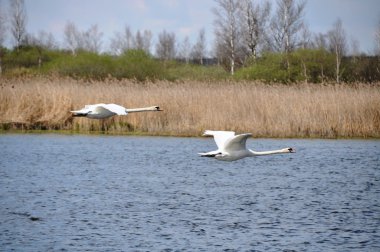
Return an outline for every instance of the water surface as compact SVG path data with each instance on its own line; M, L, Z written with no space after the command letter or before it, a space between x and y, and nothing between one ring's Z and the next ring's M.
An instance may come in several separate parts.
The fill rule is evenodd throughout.
M380 140L341 140L249 139L246 144L254 150L265 150L295 147L298 153L242 159L233 163L198 157L197 153L216 149L212 138L193 138L61 135L50 134L38 135L16 135L0 135L1 154L0 159L0 250L5 251L380 251Z

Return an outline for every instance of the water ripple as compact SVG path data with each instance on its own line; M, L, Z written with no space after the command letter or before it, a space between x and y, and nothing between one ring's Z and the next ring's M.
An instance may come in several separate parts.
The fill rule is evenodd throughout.
M380 251L380 190L379 141L343 140L291 140L249 139L247 145L263 149L275 149L290 145L297 147L298 154L247 159L229 163L197 157L196 152L215 147L211 139L182 138L44 135L1 135L0 145L5 147L0 158L0 201L0 247L6 251L221 251L337 251Z

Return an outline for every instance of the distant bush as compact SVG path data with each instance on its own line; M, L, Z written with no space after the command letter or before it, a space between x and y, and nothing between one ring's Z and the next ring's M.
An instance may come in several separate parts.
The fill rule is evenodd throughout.
M196 80L201 81L216 80L220 80L230 78L229 73L225 71L222 67L217 65L211 66L207 66L191 64L173 63L168 68L169 75L171 80Z
M242 68L236 72L235 77L236 79L251 80L259 80L267 82L280 82L285 83L289 82L289 75L286 69L284 58L281 54L270 53L266 53L254 63L250 66Z
M75 78L83 78L104 79L109 75L113 73L115 64L113 58L107 55L100 55L93 53L85 52L81 52L74 56L72 55L62 55L59 57L47 67L48 71L57 73L61 75L68 76Z
M252 80L259 80L267 82L289 83L300 82L311 82L315 83L324 82L324 81L334 79L334 56L324 50L318 50L300 49L287 55L276 53L266 53L255 61L251 61L249 65L237 71L235 78L237 79Z
M143 50L128 50L121 56L116 58L115 63L115 67L114 71L112 75L117 78L122 78L135 79L140 81L165 79L167 76L165 69L159 61L153 58Z
M294 76L293 76L295 81L299 81L317 83L324 82L330 80L335 79L335 60L334 55L324 50L300 49L290 54L291 69L293 70Z
M31 46L25 46L21 47L17 50L10 51L6 51L4 55L3 56L3 62L4 70L6 69L21 68L31 68L38 67L40 62L45 61L46 61L47 56L45 52L40 48Z
M75 78L96 79L101 80L109 77L113 77L119 79L126 78L131 79L135 79L139 81L162 79L166 79L165 69L160 63L142 50L129 50L120 56L115 56L104 54L98 54L87 52L81 52L74 56L68 54L59 56L45 68L45 71L50 72L55 72L61 75Z
M174 81L179 80L216 81L229 79L236 80L256 80L271 83L290 83L305 82L316 83L335 82L336 78L335 54L323 49L299 49L293 52L286 54L267 52L254 59L236 62L236 69L234 77L230 75L228 58L223 61L211 59L208 63L213 65L186 64L185 61L177 60L164 61L156 58L142 50L128 50L121 55L99 54L82 50L73 55L68 51L53 49L49 49L36 45L24 45L11 50L0 47L0 54L1 74L6 77L36 75L45 75L55 74L77 78L100 80L110 77L121 79L133 79L138 81L157 80L165 80ZM357 82L374 83L380 81L380 56L355 55L343 57L340 69L340 78L343 82L350 83Z

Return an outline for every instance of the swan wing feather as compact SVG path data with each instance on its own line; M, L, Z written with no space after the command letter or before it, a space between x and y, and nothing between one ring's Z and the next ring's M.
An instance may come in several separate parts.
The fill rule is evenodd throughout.
M80 114L84 115L87 114L95 109L94 105L85 105L85 107L79 110L70 111L71 113Z
M231 131L218 131L206 130L203 135L206 136L213 136L214 138L214 140L219 150L223 150L225 147L226 142L231 138L235 136L235 132Z
M85 105L84 108L80 109L80 110L71 111L69 112L80 114L86 114L96 109L96 107L106 105L104 104L95 104L93 105Z
M102 107L102 108L107 110L118 115L127 115L127 113L126 108L123 107L119 105L115 104L104 104L100 106L97 107Z
M246 148L246 141L248 138L249 137L253 135L250 133L244 133L246 134L241 134L237 135L232 138L228 139L224 147L224 151L229 152L239 151L247 149Z

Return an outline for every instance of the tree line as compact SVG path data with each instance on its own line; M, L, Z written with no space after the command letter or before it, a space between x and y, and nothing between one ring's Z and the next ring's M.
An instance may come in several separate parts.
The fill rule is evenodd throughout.
M153 33L149 30L132 32L131 28L126 25L123 31L114 34L106 51L103 45L103 34L96 24L85 30L81 30L71 21L67 22L63 30L64 40L63 46L59 46L53 35L44 31L34 34L27 33L27 15L24 0L9 0L9 9L4 8L0 1L0 73L16 71L21 68L40 69L50 72L64 66L63 74L90 74L112 75L120 77L135 77L134 73L124 74L117 63L138 62L149 78L167 78L157 73L188 64L203 66L212 64L224 70L236 79L256 79L273 82L325 82L329 81L342 82L374 82L380 80L380 18L374 40L375 47L372 56L360 52L358 41L354 39L348 40L342 21L338 18L328 32L315 34L310 31L304 17L306 1L290 0L279 0L273 5L269 2L261 2L253 0L215 0L216 5L213 9L215 41L211 51L207 50L205 29L200 29L196 41L192 44L188 36L178 42L175 33L164 30L157 35L157 42L153 46ZM5 40L9 35L13 42L13 49L4 48ZM101 67L91 66L91 60L97 62ZM152 75L144 64L154 69Z

